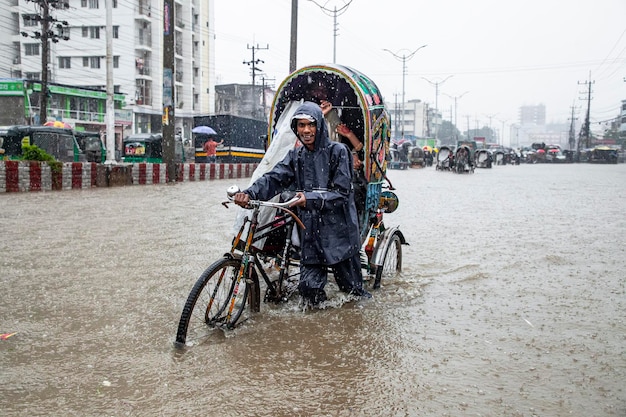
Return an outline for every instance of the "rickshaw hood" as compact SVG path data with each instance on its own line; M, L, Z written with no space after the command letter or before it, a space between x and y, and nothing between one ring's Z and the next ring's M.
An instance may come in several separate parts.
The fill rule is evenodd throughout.
M329 134L327 125L325 122L321 109L318 104L311 102L305 102L297 108L291 120L291 129L298 137L296 124L299 117L298 116L306 115L311 117L315 120L316 126L316 134L314 146L315 150L317 150L327 146L330 142Z

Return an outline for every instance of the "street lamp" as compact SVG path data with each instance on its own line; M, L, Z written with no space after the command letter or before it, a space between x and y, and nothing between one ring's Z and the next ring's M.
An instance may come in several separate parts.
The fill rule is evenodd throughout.
M404 123L405 101L405 85L406 65L406 61L411 59L415 54L419 50L427 46L428 45L422 45L409 54L404 54L400 55L397 53L392 52L388 49L382 49L388 52L392 55L398 60L402 61L402 103L401 126L401 133L402 139L404 136Z
M454 75L450 75L441 81L434 82L424 77L422 77L423 79L427 81L431 84L435 86L436 97L435 102L435 110L436 116L439 112L438 111L438 101L439 89L439 85L444 83L446 81ZM437 142L438 138L438 134L439 128L438 130L437 125L435 122L435 139Z
M333 40L333 63L336 63L336 40L338 33L337 16L343 14L347 9L353 0L351 0L347 3L345 3L341 8L337 9L336 5L332 10L325 7L325 5L321 5L314 0L308 0L317 5L325 14L333 16L333 33L334 31Z
M442 93L445 95L450 98L454 100L454 125L458 130L457 121L457 101L470 91L465 91L465 92L458 96L452 96L445 93Z

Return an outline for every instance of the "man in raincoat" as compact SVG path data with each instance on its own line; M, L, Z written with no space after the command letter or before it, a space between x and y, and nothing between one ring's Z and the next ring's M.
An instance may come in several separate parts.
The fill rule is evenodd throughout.
M268 200L287 189L297 189L298 202L294 203L306 228L300 231L301 253L301 267L299 291L305 301L315 306L326 299L325 287L327 280L326 268L330 267L333 271L337 284L341 291L357 296L372 297L364 288L359 251L360 241L357 215L352 187L352 156L345 144L330 141L327 127L320 106L312 102L304 102L295 112L291 121L291 128L303 145L290 151L286 157L271 170L255 181L250 187L234 196L234 202L244 208L250 199Z

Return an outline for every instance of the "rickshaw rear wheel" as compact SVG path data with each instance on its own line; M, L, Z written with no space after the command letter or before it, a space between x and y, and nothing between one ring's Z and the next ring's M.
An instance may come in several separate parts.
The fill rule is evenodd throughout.
M382 265L378 266L376 270L375 279L373 284L373 288L376 289L380 287L382 279L391 277L401 271L402 265L402 242L399 236L395 232L389 241L384 254Z
M204 338L208 337L210 330L217 327L224 327L231 329L237 324L248 318L252 312L249 306L251 296L252 302L258 304L254 299L258 299L258 276L256 271L251 265L251 280L241 279L238 289L236 280L242 261L236 258L225 257L211 264L198 278L187 299L182 312L177 331L176 344L183 345L190 343L195 343ZM227 316L231 301L231 295L236 291L234 307L229 320Z

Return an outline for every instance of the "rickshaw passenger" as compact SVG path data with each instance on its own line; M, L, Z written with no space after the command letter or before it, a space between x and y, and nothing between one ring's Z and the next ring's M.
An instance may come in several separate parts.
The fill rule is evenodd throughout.
M359 251L360 240L356 209L351 185L352 177L352 166L350 153L346 146L330 140L319 104L305 101L296 111L291 122L292 129L304 146L289 151L288 155L270 171L266 173L245 190L234 195L234 202L244 208L250 199L268 200L293 185L299 191L295 194L300 198L295 204L306 229L300 230L301 252L301 269L299 291L305 302L315 305L326 300L325 286L327 282L327 266L333 269L336 282L341 291L358 296L372 297L364 288Z
M353 177L352 179L355 196L355 202L357 210L359 222L362 220L362 215L365 210L367 187L367 179L366 181L363 165L364 155L363 144L349 128L344 124L339 124L336 130L340 135L347 138L352 146L351 152L353 157Z

